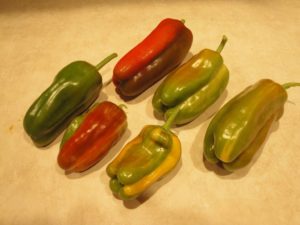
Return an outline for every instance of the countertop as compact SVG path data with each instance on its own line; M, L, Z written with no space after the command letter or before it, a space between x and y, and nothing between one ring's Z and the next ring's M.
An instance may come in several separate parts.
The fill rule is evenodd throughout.
M214 112L230 99L246 87L263 78L269 78L279 83L300 80L299 58L300 54L300 1L251 1L244 0L216 1L134 1L98 1L94 0L80 1L8 1L0 0L0 54L1 62L0 77L1 115L0 128L0 224L21 225L41 224L45 225L56 224L88 225L99 224L146 224L190 224L223 225L232 224L247 225L254 224L275 225L279 224L292 225L300 224L300 135L300 88L292 88L288 90L288 101L285 105L284 116L273 127L267 139L251 164L245 168L230 175L203 163L202 159L204 134ZM109 179L105 171L106 166L117 154L124 145L138 134L145 124L164 124L154 116L151 101L153 93L158 86L159 82L135 99L127 102L128 129L123 137L97 165L84 173L66 175L56 162L61 136L50 146L40 149L35 147L23 130L22 121L25 113L34 100L47 88L59 70L70 62L81 59L96 64L103 58L113 52L119 53L118 59L150 33L162 19L167 18L185 19L185 25L192 30L194 38L193 44L187 58L205 48L216 49L224 33L228 36L228 41L222 53L225 63L230 71L230 80L225 94L201 116L189 124L172 129L180 138L182 145L182 159L174 171L136 200L124 202L113 196L108 185ZM118 104L125 103L116 93L112 83L102 89L98 101L108 100ZM116 59L100 71L105 82L111 78Z

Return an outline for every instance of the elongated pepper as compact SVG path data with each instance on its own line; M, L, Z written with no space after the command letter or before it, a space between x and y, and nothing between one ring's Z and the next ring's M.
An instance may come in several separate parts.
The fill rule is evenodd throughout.
M152 103L154 109L157 113L163 115L167 120L173 112L179 110L179 112L174 122L177 125L190 122L196 118L218 99L225 89L228 83L229 77L229 72L226 66L224 65L222 56L220 54L227 41L226 35L223 38L219 46L216 51L205 49L196 54L187 62L170 73L158 88L153 96Z
M148 125L143 128L139 135L127 144L125 146L114 160L107 166L107 173L111 178L110 183L110 187L113 193L123 200L132 199L139 196L155 182L173 170L179 161L181 156L181 145L180 141L176 135L170 131L170 127L175 117L175 113L163 126Z
M191 31L186 27L182 21L168 18L163 20L144 40L131 50L123 57L119 61L116 65L113 72L113 83L115 84L117 92L124 98L132 98L140 94L163 77L182 62L191 47L193 37Z
M117 56L117 54L113 53L98 64L99 65L94 66L87 62L83 61L76 61L71 63L62 69L56 76L52 83L37 99L28 110L23 121L23 125L26 132L31 138L35 145L39 147L45 146L51 143L68 125L74 118L86 110L98 97L102 86L102 78L98 70L102 68L104 65Z
M89 112L74 119L67 129L62 140L61 147L58 157L58 163L60 167L69 173L72 172L82 172L88 169L100 161L105 154L110 150L113 145L117 143L120 138L124 133L127 127L127 122L126 115L120 107L111 102L105 101L92 108Z
M234 171L243 167L250 163L252 158L264 142L271 127L274 122L280 119L283 113L285 103L287 99L287 94L286 89L295 86L300 86L300 83L289 83L282 85L268 79L263 79L252 85L247 88L224 105L211 121L205 135L204 144L204 156L207 161L214 164L219 164L229 171Z

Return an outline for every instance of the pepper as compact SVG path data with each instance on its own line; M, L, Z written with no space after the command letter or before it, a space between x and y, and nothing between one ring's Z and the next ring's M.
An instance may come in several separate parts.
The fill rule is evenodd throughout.
M214 164L218 164L227 170L232 172L247 165L264 142L271 127L274 122L279 120L283 113L285 103L287 99L287 94L286 89L295 86L300 86L300 83L289 83L282 85L268 79L264 79L248 87L222 107L218 113L214 117L210 123L206 132L204 142L204 156L207 161Z
M122 58L119 61L116 65L113 72L113 82L116 87L116 91L125 99L129 99L137 96L163 77L182 62L191 47L193 37L191 31L186 27L182 21L168 18L161 21L159 25L140 43L130 51Z
M115 53L109 56L99 63L98 65L94 66L87 62L83 61L76 61L71 63L62 69L56 76L52 83L35 101L28 110L24 118L23 125L26 132L31 138L36 146L41 147L49 144L63 131L73 118L85 111L97 98L102 87L102 78L98 70L102 68L104 65L117 56Z
M120 107L111 102L105 101L92 108L89 112L74 119L67 129L61 143L61 148L57 159L60 167L69 173L74 172L82 172L88 169L100 161L103 157L120 138L124 133L127 127L127 122L126 115Z
M139 135L127 144L125 146L114 160L107 166L107 173L111 178L110 183L110 187L113 193L123 200L132 199L137 197L140 195L155 182L168 173L176 166L181 156L181 143L177 136L169 130L170 125L175 117L173 116L166 122L164 126L148 125L143 128Z
M167 119L172 115L174 111L180 110L179 111L174 123L178 125L190 122L196 118L218 99L219 97L224 91L228 83L229 77L229 72L226 66L224 65L222 56L220 54L227 41L227 37L225 35L216 51L205 49L201 51L180 67L171 72L167 77L160 85L153 96L152 103L154 110L157 114L162 115Z

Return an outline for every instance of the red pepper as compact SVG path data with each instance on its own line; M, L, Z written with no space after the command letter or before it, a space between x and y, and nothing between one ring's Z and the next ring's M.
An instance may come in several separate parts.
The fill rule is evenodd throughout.
M122 109L113 103L107 101L101 103L95 107L89 112L87 114L79 125L75 129L74 133L70 136L67 129L65 136L69 139L62 138L64 142L58 156L58 163L60 167L68 172L81 172L86 170L98 162L110 149L118 140L126 130L127 126L127 122L126 115ZM71 122L70 129L77 123L75 118L73 126Z
M140 94L156 82L181 63L191 47L193 37L191 31L186 27L182 21L173 19L165 19L140 43L119 60L114 69L113 76L113 81L116 86L118 93L125 97L134 97Z

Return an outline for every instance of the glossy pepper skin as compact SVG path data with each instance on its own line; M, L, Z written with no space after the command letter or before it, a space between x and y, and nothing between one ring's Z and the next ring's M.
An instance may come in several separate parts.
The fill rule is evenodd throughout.
M210 123L205 135L204 144L204 158L211 163L220 164L227 170L232 172L245 166L249 163L254 155L262 145L273 123L281 117L283 113L285 103L287 99L287 93L285 89L294 86L299 86L299 83L290 83L282 85L268 79L263 79L253 85L248 87L222 107L218 113L214 117Z
M82 172L90 168L102 159L102 158L120 138L124 133L127 127L127 122L126 115L123 110L112 102L105 101L93 107L91 111L74 119L65 132L58 157L58 165L68 173L75 172Z
M175 124L180 125L190 122L196 118L219 98L224 91L228 83L229 77L229 72L226 66L224 65L222 56L220 54L227 40L226 36L223 36L222 42L216 51L205 49L196 54L187 62L178 68L171 72L158 88L155 93L152 100L152 104L155 112L164 116L167 120L173 112L179 109L179 112L174 122Z
M142 130L138 136L127 144L125 146L114 160L107 166L107 173L111 178L110 183L110 187L113 193L123 200L132 199L137 197L140 195L155 182L168 173L176 166L180 159L181 155L181 144L177 136L169 130L168 125L163 126L147 125Z
M140 94L163 77L182 62L191 47L193 36L190 30L186 27L182 21L173 19L164 19L145 39L130 51L122 58L119 61L116 65L113 72L113 83L115 84L117 92L124 98L132 98Z
M94 66L84 61L76 61L71 63L62 69L56 76L52 83L35 101L28 110L24 118L23 125L26 132L31 138L35 145L39 147L45 146L49 144L63 131L73 118L85 111L97 98L102 87L102 78L98 70L117 55L114 53L106 58L96 66Z

